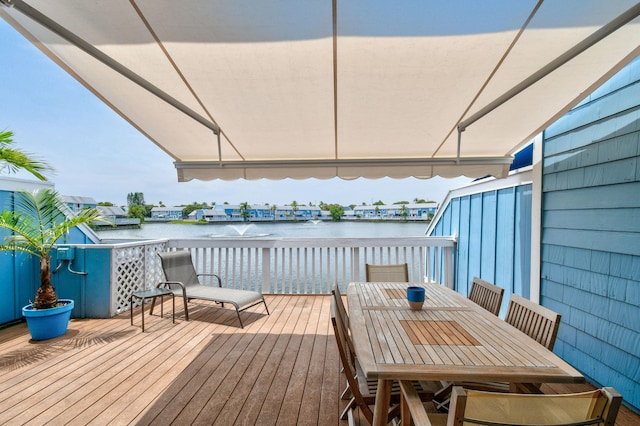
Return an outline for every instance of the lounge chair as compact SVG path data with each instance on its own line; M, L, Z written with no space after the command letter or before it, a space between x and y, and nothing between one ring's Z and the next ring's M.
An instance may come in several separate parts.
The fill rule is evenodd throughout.
M235 307L240 325L243 328L240 312L263 302L267 314L269 314L265 299L259 291L253 291L223 288L220 277L215 274L197 274L189 251L182 250L180 251L158 253L161 259L163 269L167 281L160 282L157 286L165 286L171 289L176 296L181 296L184 301L185 319L189 321L188 310L188 301L192 299L210 300L219 303L224 307L224 303L229 303ZM218 283L218 287L200 284L199 277L205 275L215 277Z

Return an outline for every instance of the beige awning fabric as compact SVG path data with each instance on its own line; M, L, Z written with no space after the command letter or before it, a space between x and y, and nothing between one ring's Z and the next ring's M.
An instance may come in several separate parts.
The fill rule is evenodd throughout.
M640 6L636 1L554 0L429 1L425 0L195 0L191 1L139 0L86 1L82 0L0 0L0 16L173 158L179 180L246 179L395 177L506 176L513 154L546 127L640 53Z

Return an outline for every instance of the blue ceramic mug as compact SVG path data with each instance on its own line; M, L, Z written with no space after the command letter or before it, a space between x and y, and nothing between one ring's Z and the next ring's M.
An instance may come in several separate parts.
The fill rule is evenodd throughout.
M412 310L421 310L425 299L425 289L422 287L412 286L407 287L407 299Z

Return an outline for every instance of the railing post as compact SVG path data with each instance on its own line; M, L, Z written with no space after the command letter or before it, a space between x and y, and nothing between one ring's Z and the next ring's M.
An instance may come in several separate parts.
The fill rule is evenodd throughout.
M270 282L270 277L271 273L270 268L271 263L270 260L270 253L271 249L266 247L265 246L261 251L262 260L261 258L262 267L262 293L269 293L271 289Z
M352 250L352 255L351 264L352 274L351 281L355 282L360 281L360 247L354 247Z

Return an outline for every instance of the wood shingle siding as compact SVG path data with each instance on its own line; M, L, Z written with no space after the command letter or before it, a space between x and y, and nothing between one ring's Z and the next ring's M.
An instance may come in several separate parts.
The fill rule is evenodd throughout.
M619 389L627 403L640 408L640 383L637 372L640 349L640 209L640 60L636 60L544 132L541 303L563 315L555 351L581 371L592 381Z

